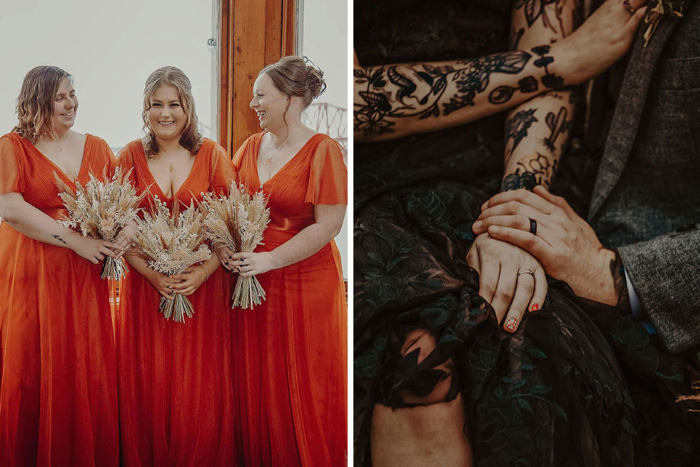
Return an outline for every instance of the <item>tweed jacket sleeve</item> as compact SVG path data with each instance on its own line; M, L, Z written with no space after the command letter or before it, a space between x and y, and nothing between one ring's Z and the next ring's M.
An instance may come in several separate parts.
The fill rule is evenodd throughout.
M593 193L589 218L597 233L619 251L626 271L650 321L656 328L663 344L670 352L679 352L700 344L700 186L698 179L700 162L700 0L686 0L683 18L664 19L647 48L642 43L641 31L630 58ZM672 229L694 223L692 228Z
M700 276L700 230L696 227L691 230L680 231L657 237L645 242L625 246L618 248L625 268L651 322L655 326L664 345L670 352L678 352L700 344Z

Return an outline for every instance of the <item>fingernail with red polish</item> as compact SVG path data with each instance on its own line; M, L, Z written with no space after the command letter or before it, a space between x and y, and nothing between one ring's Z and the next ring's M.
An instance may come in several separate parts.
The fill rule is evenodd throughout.
M536 303L532 305L531 311L535 311L539 310L539 305Z
M513 317L506 322L505 327L506 330L512 333L515 332L517 323L517 318Z

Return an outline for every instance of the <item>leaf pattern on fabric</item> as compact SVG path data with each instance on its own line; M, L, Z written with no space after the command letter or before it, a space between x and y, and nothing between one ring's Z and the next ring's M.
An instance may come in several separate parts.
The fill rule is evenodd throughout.
M435 367L446 361L454 361L453 377L465 403L467 427L476 466L631 465L683 466L699 458L696 437L700 417L686 412L687 406L673 404L674 396L690 392L688 355L669 355L659 350L658 342L624 312L576 298L567 285L553 280L543 310L527 314L518 331L513 335L501 331L492 309L478 294L478 275L466 265L465 257L474 239L471 227L484 201L499 191L503 169L505 120L501 114L462 127L385 142L355 146L354 201L354 390L355 466L368 466L372 409L377 402L401 406L403 393L424 394L445 375ZM439 1L435 5L415 0L355 1L355 34L360 62L373 65L476 57L507 50L512 2L499 0ZM420 362L416 354L401 355L402 338L416 328L429 332L437 344L428 358ZM434 75L448 73L435 67Z

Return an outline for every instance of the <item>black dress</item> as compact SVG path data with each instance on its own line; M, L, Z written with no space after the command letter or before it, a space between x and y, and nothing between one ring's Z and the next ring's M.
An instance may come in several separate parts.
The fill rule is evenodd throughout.
M697 428L700 415L688 412L688 405L674 403L678 395L689 394L692 374L689 355L672 356L660 350L659 342L625 311L577 298L565 283L551 280L547 299L541 311L526 314L517 332L511 335L500 328L491 307L478 294L478 276L464 261L474 237L471 228L483 202L498 191L502 174L504 114L453 129L380 143L355 145L354 295L355 466L370 465L369 434L373 406L408 407L401 394L427 395L446 374L436 367L447 361L454 361L452 398L461 393L466 409L466 432L473 449L475 466L618 466L641 465L680 466L700 464ZM476 57L507 50L511 1L455 1L355 0L355 47L362 65L445 60ZM407 333L417 329L428 331L436 342L436 349L419 364L416 351L404 356L400 351Z

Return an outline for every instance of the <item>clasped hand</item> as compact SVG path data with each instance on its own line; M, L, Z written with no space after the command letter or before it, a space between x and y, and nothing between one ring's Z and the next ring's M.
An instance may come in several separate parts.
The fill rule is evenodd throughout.
M274 259L271 252L262 252L258 253L252 252L243 252L235 253L225 246L215 247L215 251L220 260L222 265L229 271L237 273L242 277L249 277L264 273L277 268L275 264Z
M203 265L199 264L187 268L186 270L179 274L168 276L156 271L150 270L147 279L152 286L164 297L169 299L173 299L175 293L188 296L195 292L203 283L207 278L207 271Z
M501 193L493 197L482 206L482 213L473 226L474 233L481 234L488 232L489 236L521 248L539 260L547 273L554 278L567 282L577 295L606 304L615 305L618 298L611 272L611 264L615 259L615 254L602 246L591 226L574 211L563 198L551 194L541 186L536 186L533 192L519 190ZM536 234L531 233L531 219L536 222Z
M541 308L547 294L548 287L545 273L541 265L533 256L522 249L505 242L493 238L487 233L483 233L477 237L467 255L467 263L480 274L479 283L479 295L492 305L498 320L506 331L513 333L517 330L526 311L535 311Z

